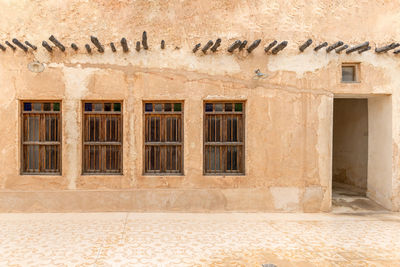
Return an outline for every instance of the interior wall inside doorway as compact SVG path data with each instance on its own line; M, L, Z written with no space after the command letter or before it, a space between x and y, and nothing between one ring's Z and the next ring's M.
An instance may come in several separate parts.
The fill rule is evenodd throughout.
M367 188L368 166L368 99L334 99L333 132L333 183L339 183L353 186L366 192Z

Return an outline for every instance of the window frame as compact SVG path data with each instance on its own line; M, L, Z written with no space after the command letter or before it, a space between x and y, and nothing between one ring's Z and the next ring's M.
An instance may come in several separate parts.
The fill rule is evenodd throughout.
M88 176L120 176L124 174L123 155L123 150L124 130L123 132L124 126L124 118L123 114L124 110L124 100L82 100L81 103L82 112L81 133L82 140L81 157L81 175ZM86 161L85 160L85 146L89 143L98 143L92 145L98 145L99 147L107 145L107 143L116 143L114 142L108 142L104 141L92 142L93 141L85 142L85 114L101 115L120 115L121 127L121 133L120 131L121 138L120 145L119 143L120 148L120 152L121 158L120 163L120 167L118 172L103 172L105 171L97 172L90 172L86 171L85 166ZM85 104L87 103L97 104L99 103L103 104L108 103L114 104L115 103L121 103L121 109L119 112L111 111L85 111ZM104 145L100 143L105 143ZM100 132L102 131L100 128Z
M63 109L62 100L59 99L53 100L44 99L46 100L29 100L21 99L20 101L19 99L20 118L19 120L21 124L20 129L20 171L20 175L51 176L62 176L62 151L63 135L62 112L62 107ZM28 172L24 170L25 161L24 156L24 145L26 145L24 131L24 121L25 117L24 114L58 114L59 134L59 142L48 141L50 142L42 141L37 141L39 146L45 146L44 142L45 143L52 143L59 146L59 158L58 156L59 172ZM59 103L59 111L25 111L24 108L24 103L52 103L50 104ZM39 165L41 164L39 161ZM40 156L39 159L40 162Z
M360 83L360 63L355 62L351 63L352 62L341 63L340 74L340 82L343 84L356 84ZM353 67L354 69L354 81L344 81L343 78L343 67Z
M143 129L142 134L143 132L142 140L143 144L142 149L142 154L143 158L142 163L142 175L147 176L184 176L184 135L185 137L184 128L185 130L184 123L184 110L185 104L184 100L142 100L142 110L143 118L142 116ZM180 115L181 119L181 142L170 142L173 143L180 143L181 149L181 158L180 162L181 166L181 172L146 172L146 143L152 143L150 142L146 142L146 114L152 115L163 114ZM163 111L159 112L159 111L146 112L145 107L147 103L158 104L164 104L169 103L173 105L175 103L181 103L181 111L177 112L173 111L167 112ZM169 143L167 142L156 142L159 143ZM160 163L162 160L160 156ZM174 144L170 144L171 146Z
M247 101L242 99L239 100L203 100L203 146L202 150L203 154L203 176L224 176L222 177L229 176L246 176L246 161L245 163L246 155L246 107ZM243 141L239 144L242 148L241 160L242 162L242 169L237 172L206 172L206 144L207 146L206 137L206 132L207 114L219 114L223 115L236 114L241 114L242 118L242 126L243 124L242 131ZM206 103L217 104L221 103L225 106L226 103L233 103L233 110L236 103L242 103L242 112L236 112L235 111L229 112L221 111L223 112L215 112L213 109L213 112L206 112ZM213 142L216 143L233 143L231 142ZM228 146L228 144L224 146Z

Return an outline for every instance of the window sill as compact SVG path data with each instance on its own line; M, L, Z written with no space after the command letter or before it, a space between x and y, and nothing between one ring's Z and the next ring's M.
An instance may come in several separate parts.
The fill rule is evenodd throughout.
M181 173L145 173L141 175L144 175L142 176L151 177L161 177L159 178L166 176L170 177L173 176L180 177L184 177L185 175Z
M62 175L63 174L56 172L58 173L47 173L37 172L33 173L32 171L32 173L28 172L21 172L20 175L23 176L31 176L29 175L34 176L57 176L57 177Z
M122 176L125 174L121 173L83 173L80 175L85 176Z
M222 178L226 176L230 176L228 177L234 176L238 176L243 177L247 175L243 173L220 173L222 174L215 173L217 174L209 173L203 173L203 176L216 177L222 177Z
M358 81L341 81L341 84L359 84L362 82Z

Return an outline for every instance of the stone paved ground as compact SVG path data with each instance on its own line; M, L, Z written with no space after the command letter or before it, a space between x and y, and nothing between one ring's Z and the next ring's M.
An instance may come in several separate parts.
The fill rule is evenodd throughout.
M141 213L71 213L69 214L0 214L0 266L231 266L260 266L266 263L273 263L279 266L400 266L400 213L345 214L285 214L245 213L237 214Z

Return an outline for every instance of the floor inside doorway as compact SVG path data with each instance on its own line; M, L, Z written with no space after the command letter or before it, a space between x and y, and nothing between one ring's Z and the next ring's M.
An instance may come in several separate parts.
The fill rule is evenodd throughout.
M358 213L381 212L388 212L387 210L372 200L366 197L365 191L364 191L353 186L340 183L334 182L332 192L332 213Z

